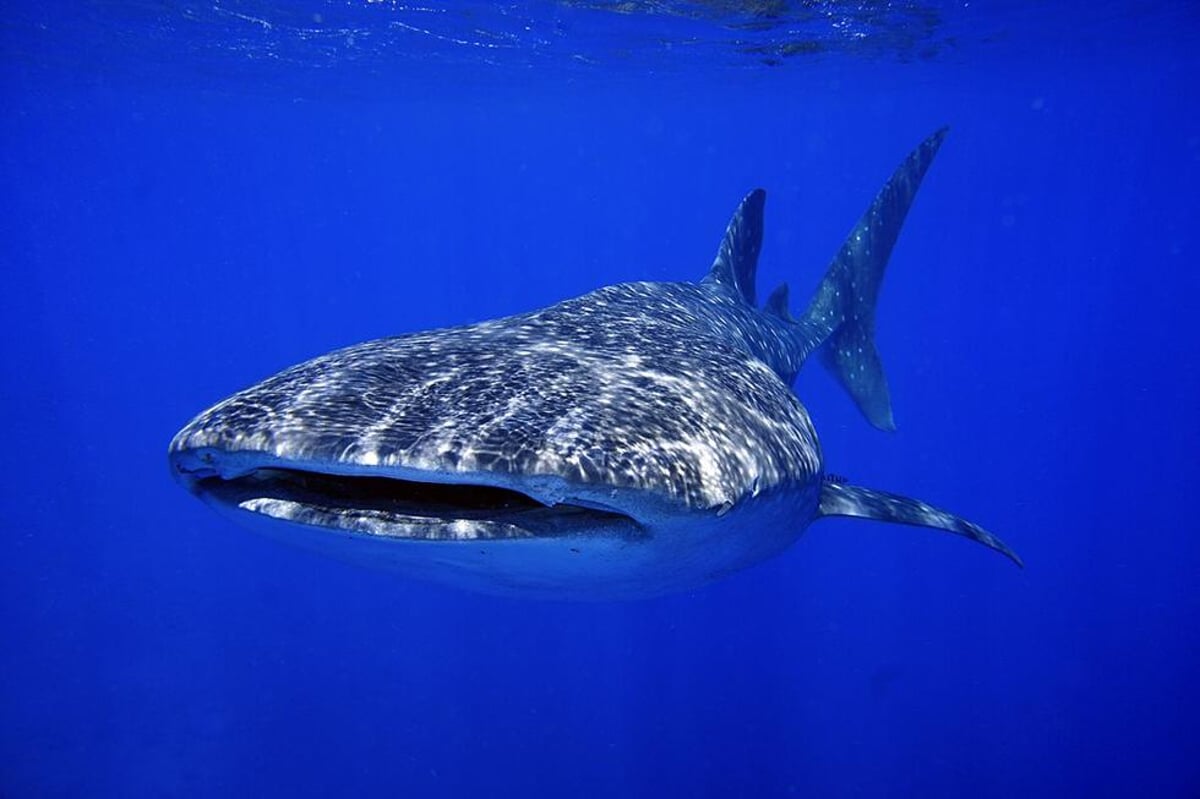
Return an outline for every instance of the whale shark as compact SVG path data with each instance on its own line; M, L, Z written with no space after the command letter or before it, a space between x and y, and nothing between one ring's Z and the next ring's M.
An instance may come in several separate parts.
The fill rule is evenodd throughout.
M947 134L944 127L919 144L888 179L837 251L804 312L792 314L785 283L758 306L755 277L763 230L764 190L754 189L738 205L707 274L697 282L634 282L611 285L539 310L489 321L375 340L336 350L280 372L217 403L188 422L169 443L171 472L188 490L220 511L279 540L410 577L494 594L551 599L623 599L692 590L786 551L812 523L827 517L850 517L943 530L973 540L1022 564L1015 552L986 529L922 501L852 484L828 470L810 415L791 387L798 373L813 355L833 374L871 426L894 430L890 394L875 341L875 309L886 264L922 179Z

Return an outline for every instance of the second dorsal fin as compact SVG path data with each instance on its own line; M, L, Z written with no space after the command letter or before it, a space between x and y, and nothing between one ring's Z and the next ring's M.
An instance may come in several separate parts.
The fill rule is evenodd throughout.
M755 189L743 199L730 221L711 269L704 282L715 283L733 289L747 304L756 306L755 278L758 258L762 242L765 193L762 189Z
M787 283L782 283L769 295L764 307L765 312L787 321L793 321L788 308L789 290Z

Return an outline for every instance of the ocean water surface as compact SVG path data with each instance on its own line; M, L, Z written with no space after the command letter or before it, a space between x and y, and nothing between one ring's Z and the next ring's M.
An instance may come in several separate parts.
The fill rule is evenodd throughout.
M1199 12L1188 2L589 2L414 4L365 0L122 2L8 3L0 22L0 258L3 262L3 556L0 560L0 789L2 797L425 796L1187 797L1200 795L1200 529L1194 507L1200 464L1200 269ZM173 433L200 409L288 365L355 341L528 311L617 281L701 279L736 202L755 186L768 190L760 293L786 279L800 308L849 229L908 149L943 124L951 130L901 232L879 303L878 332L899 431L876 432L816 363L795 383L820 435L828 468L859 483L918 496L986 525L1022 554L1025 570L954 536L869 522L822 520L783 556L691 592L635 602L570 603L491 598L356 567L255 536L194 500L171 479L164 454Z

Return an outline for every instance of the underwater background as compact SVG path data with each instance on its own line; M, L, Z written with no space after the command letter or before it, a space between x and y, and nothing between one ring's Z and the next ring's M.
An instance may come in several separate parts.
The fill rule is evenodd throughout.
M1192 2L615 2L412 5L377 0L6 3L0 25L0 257L3 267L3 556L0 560L0 797L327 796L1156 796L1200 796L1199 302L1200 12ZM360 340L522 312L622 280L697 280L706 273L732 208L754 186L768 190L760 289L787 280L801 308L845 234L908 149L944 123L952 128L901 233L879 304L878 335L900 431L874 431L824 370L812 364L795 384L821 436L828 468L856 482L921 497L985 525L1017 549L1026 569L951 535L866 522L823 520L782 556L694 592L640 602L558 603L489 598L366 570L263 539L212 512L172 481L164 455L173 432L207 405L292 363Z

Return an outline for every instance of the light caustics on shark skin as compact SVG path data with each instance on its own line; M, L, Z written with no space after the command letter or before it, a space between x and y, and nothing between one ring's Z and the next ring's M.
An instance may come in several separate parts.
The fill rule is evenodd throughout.
M610 286L534 312L482 323L367 342L327 354L279 373L218 403L185 426L170 444L169 458L175 478L214 507L283 540L415 577L494 593L551 598L611 598L647 596L695 587L780 553L819 517L844 516L929 527L963 535L1021 562L1000 540L970 522L913 499L847 484L826 474L816 432L790 385L809 356L817 352L874 427L894 430L889 393L873 337L875 305L886 263L917 189L945 134L942 129L920 144L899 166L843 243L803 315L792 317L783 285L758 309L755 286L765 193L752 191L734 213L709 274L699 283L633 283Z

